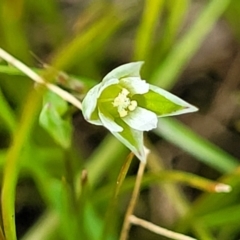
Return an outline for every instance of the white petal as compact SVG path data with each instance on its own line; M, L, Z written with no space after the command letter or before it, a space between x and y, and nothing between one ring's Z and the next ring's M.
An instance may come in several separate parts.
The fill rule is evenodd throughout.
M153 112L143 108L139 107L137 107L133 112L129 112L127 116L121 119L131 127L131 128L142 131L148 131L152 129L157 127L157 121L158 123L157 115Z
M82 105L82 112L85 119L89 122L96 125L102 125L102 123L100 119L91 119L92 114L96 108L98 99L104 89L111 85L120 83L118 79L111 79L107 81L103 83L103 82L100 83L95 86L88 91L90 92L88 92L83 100Z
M87 121L97 125L101 125L101 121L99 120L91 120L91 116L95 109L96 109L97 103L98 94L101 84L102 83L98 84L89 90L89 91L83 100L82 105L82 112L84 117Z
M112 85L120 83L118 82L120 81L116 78L113 78L108 80L104 82L102 82L100 83L100 87L99 89L97 98L99 98L103 90Z
M148 92L149 90L149 84L145 82L147 81L140 79L142 78L136 77L127 77L129 78L124 78L120 80L120 84L128 89L131 93L132 94L143 94Z
M166 98L183 107L184 107L183 109L179 110L176 111L168 114L162 115L161 116L161 117L168 116L172 116L187 113L194 112L198 111L198 108L190 104L173 94L163 89L153 85L149 84L151 90L162 95Z
M138 144L137 145L133 145L130 141L122 136L121 133L116 132L112 132L112 134L128 148L133 152L135 156L141 160L141 161L145 163L146 161L147 156L147 152L143 144L143 133L144 132L140 131L134 129L131 129L131 133Z
M98 113L101 120L103 126L107 128L109 131L114 132L119 132L123 131L123 128L113 121L115 120L113 119L112 118L105 115L106 114L101 113L100 109Z
M125 64L118 67L114 69L110 72L104 77L103 81L106 81L113 78L117 78L118 79L126 77L139 77L140 75L140 70L143 64L144 63L140 61L138 62L134 62Z

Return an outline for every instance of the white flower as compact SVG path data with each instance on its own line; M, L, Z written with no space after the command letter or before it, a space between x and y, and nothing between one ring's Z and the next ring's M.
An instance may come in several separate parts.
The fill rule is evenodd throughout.
M87 94L82 104L82 109L84 117L90 123L98 125L102 125L108 129L116 137L124 144L142 161L146 161L146 155L143 142L143 131L148 131L157 127L158 117L171 116L196 111L198 109L172 94L160 88L147 83L146 81L141 79L139 72L143 62L135 62L123 65L115 69L105 76L102 82L92 88Z

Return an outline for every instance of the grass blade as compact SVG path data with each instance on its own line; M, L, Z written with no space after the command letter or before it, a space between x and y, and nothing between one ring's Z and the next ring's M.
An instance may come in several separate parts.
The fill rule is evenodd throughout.
M204 139L179 122L175 120L171 119L163 119L163 118L159 120L158 128L154 132L163 137L170 142L174 144L197 158L204 163L208 165L221 172L226 173L234 170L238 165L238 160L215 145Z

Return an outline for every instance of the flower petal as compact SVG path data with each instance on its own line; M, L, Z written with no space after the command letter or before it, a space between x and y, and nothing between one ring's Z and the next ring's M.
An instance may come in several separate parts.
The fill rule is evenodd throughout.
M198 111L198 108L190 104L173 94L163 89L156 86L150 84L150 90L159 94L163 96L167 99L171 101L177 105L181 106L181 108L175 111L171 112L170 112L166 114L160 115L163 116L170 116L182 114L192 112Z
M121 132L112 132L113 135L127 147L138 157L141 161L146 162L146 154L147 156L143 142L143 132L130 128L126 123L122 122L118 124L123 127L123 131Z
M92 115L96 109L97 105L97 103L98 93L101 86L101 83L98 84L90 89L86 96L83 100L82 105L82 112L85 119L89 122L96 125L102 125L101 121L100 120L96 118L97 119L91 119Z
M143 94L148 92L149 90L149 84L145 82L147 81L140 79L142 78L136 77L127 77L129 78L124 78L120 80L120 84L124 87L128 89L131 93L132 95L137 94Z
M110 80L103 83L104 82L102 82L91 88L84 99L82 103L82 110L84 118L89 122L96 125L102 125L102 123L97 112L97 102L99 97L104 89L110 86L111 85L120 83L119 82L119 80L115 78L116 79L110 79Z
M103 83L102 81L99 89L97 98L99 98L101 94L103 91L104 90L108 87L112 85L120 83L118 82L120 81L116 78L111 78L113 79L110 79L104 82Z
M126 117L122 118L123 121L128 124L131 128L141 131L148 131L152 129L157 127L157 121L158 123L157 115L153 112L143 108L139 107L138 107L133 111L128 113L128 114Z
M150 84L150 89L147 93L140 95L134 95L132 99L138 102L138 106L149 110L153 112L159 117L163 117L168 116L177 115L185 113L197 111L198 109L183 100L172 94L158 87L151 85Z
M109 114L102 112L99 108L99 112L98 113L101 120L103 126L106 127L109 131L114 132L119 132L123 131L123 128L116 123L115 122L113 116L112 118Z
M120 66L114 69L103 78L103 81L106 81L110 79L115 78L120 79L126 77L140 77L140 73L139 73L141 68L143 64L143 62L141 61L138 62L128 63Z

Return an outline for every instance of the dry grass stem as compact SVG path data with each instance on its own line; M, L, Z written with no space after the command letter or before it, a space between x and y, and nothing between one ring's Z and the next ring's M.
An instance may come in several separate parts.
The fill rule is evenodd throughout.
M131 222L130 221L130 217L133 213L138 197L140 190L141 183L145 168L146 164L147 163L141 162L140 163L138 171L134 188L130 202L128 206L124 220L124 221L120 237L120 240L126 240L128 237L128 235L130 227Z
M218 183L215 187L215 191L219 193L223 192L227 192L225 193L230 192L231 192L232 189L231 186L221 183Z
M162 236L167 237L171 239L178 240L195 240L197 239L178 233L174 232L158 226L152 223L136 217L137 216L132 215L130 217L129 215L129 220L132 224L140 226L150 231Z
M57 86L47 82L40 76L32 70L27 66L2 49L0 47L0 58L4 59L7 62L11 65L15 67L25 74L34 81L40 84L41 84L45 85L48 89L60 96L62 98L81 110L82 109L82 105L80 101L72 95L66 91L65 91Z

